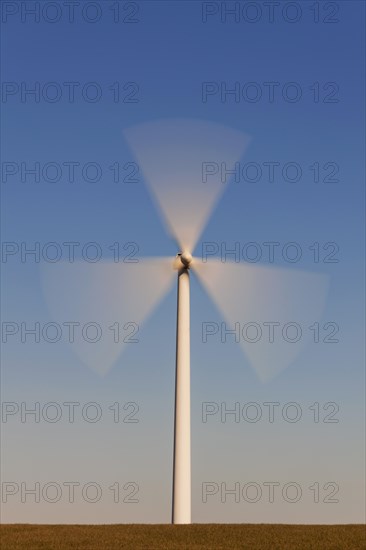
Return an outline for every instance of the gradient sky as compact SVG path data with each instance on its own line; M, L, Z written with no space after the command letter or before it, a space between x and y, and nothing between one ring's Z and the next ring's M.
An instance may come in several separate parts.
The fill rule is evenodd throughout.
M136 162L123 137L123 129L138 123L170 117L202 119L232 127L251 136L251 142L241 162L256 162L264 171L259 182L231 181L207 224L195 252L199 256L204 242L232 243L297 242L304 253L296 267L276 255L276 265L328 274L330 287L321 323L332 322L339 326L338 343L312 343L278 376L265 384L260 381L235 342L221 343L219 336L202 343L202 322L222 322L222 316L192 276L192 377L192 521L199 522L355 523L364 521L364 230L364 2L334 2L334 16L324 2L294 2L300 21L285 21L297 15L282 1L270 22L265 2L253 3L263 13L257 22L220 17L230 2L152 1L121 3L120 22L113 22L112 2L97 3L102 15L96 23L84 21L77 6L72 24L61 1L60 20L51 24L52 8L36 22L21 11L35 2L3 2L2 63L3 200L2 239L4 243L98 242L105 258L112 258L112 243L138 243L138 257L177 254L175 242L167 235L140 173L135 183L114 183L110 165ZM174 286L139 332L139 343L131 344L103 378L82 363L68 343L21 342L19 333L3 343L2 400L29 406L57 402L63 407L60 422L22 420L18 412L2 423L3 454L2 481L20 489L2 505L3 522L62 523L169 522L171 501L176 291ZM41 282L41 264L16 254L3 259L2 322L46 323L53 320L46 304ZM74 182L69 181L65 169L59 182L34 181L31 176L5 175L10 166L71 162L96 163L103 169L100 182L83 181L78 170ZM232 85L253 82L264 92L258 103L213 95L202 101L202 82ZM255 401L264 415L256 424L229 416L221 423L219 412L202 423L203 402L226 403L227 409ZM25 84L57 82L64 93L57 103L4 92ZM279 412L273 423L267 421L265 402L297 403L303 414L298 423L287 422ZM285 182L279 171L271 183L263 167L269 162L299 163L303 174L298 182ZM37 481L42 489L49 481L64 487L59 502L51 503L54 488L36 504L30 495L21 503L21 482L30 489ZM247 499L221 501L223 482L229 490L236 484L256 483ZM119 401L123 417L133 409L122 410L125 403L138 403L137 423L114 422L110 406ZM98 402L103 413L100 422L85 421L79 410L88 402ZM86 102L79 90L87 82L96 82L102 91L100 102ZM119 81L122 96L138 88L137 103L114 102L110 86ZM281 96L284 84L295 81L303 94L298 102L288 102ZM99 483L102 498L94 504L81 496L87 482ZM112 485L119 482L123 500L138 484L137 502L113 502ZM282 497L285 484L292 482L302 489L300 501L291 503ZM323 245L332 241L339 247L335 263L325 263ZM324 422L324 405L331 402L339 408L334 422ZM74 423L68 422L64 402L80 402ZM80 82L73 104L68 101L64 82ZM78 482L74 502L70 504L64 482ZM340 169L335 182L322 181L332 168L334 162ZM322 88L329 82L337 84L336 102L323 102L335 87ZM320 242L321 261L315 263L309 246ZM266 82L278 82L273 102L268 100ZM268 482L278 483L273 503L268 500ZM214 494L202 499L202 486L209 481ZM320 165L320 182L315 182L310 165ZM314 422L313 403L320 403L320 422ZM258 502L249 502L257 486L263 490ZM336 486L338 502L324 502ZM320 502L314 502L315 482L320 486ZM219 10L202 21L203 9ZM313 4L318 5L320 22L314 22ZM314 83L319 83L319 101L314 101ZM125 17L137 19L136 24L121 21Z

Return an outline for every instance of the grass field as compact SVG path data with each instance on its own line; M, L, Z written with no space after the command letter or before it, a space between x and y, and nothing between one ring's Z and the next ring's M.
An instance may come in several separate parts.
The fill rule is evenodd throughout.
M76 549L95 550L99 549L112 550L122 549L137 550L173 550L177 549L194 550L219 550L223 549L234 550L238 549L255 550L366 550L365 525L334 525L330 526L316 525L223 524L195 524L187 526L153 525L39 525L14 524L16 525L1 525L1 550L72 550Z

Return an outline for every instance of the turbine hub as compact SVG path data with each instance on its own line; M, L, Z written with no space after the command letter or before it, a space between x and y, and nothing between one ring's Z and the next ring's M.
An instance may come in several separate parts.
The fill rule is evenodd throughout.
M177 255L179 256L181 261L185 268L189 268L191 263L193 259L191 254L187 252L184 252Z

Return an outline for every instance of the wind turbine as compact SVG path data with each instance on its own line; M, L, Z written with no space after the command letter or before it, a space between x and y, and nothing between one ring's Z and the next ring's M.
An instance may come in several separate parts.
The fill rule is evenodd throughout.
M220 176L212 167L218 164L230 174L244 153L250 139L242 132L211 122L182 119L170 119L142 124L125 130L124 135L144 175L145 180L169 233L176 241L178 250L175 258L144 258L139 262L127 264L104 262L91 265L80 262L72 264L47 264L43 273L44 290L49 305L54 314L66 318L77 311L80 322L96 317L107 320L121 315L121 310L141 325L167 292L177 274L177 317L172 518L174 525L191 523L190 344L190 271L195 273L230 325L242 317L280 322L296 319L308 324L320 317L324 305L327 285L326 276L297 270L211 260L207 262L192 256L199 237L225 186ZM256 345L243 339L241 343L249 361L263 381L268 380L288 366L306 343L306 337L299 346L292 346L285 342L264 342ZM122 346L112 350L101 341L91 347L80 341L75 350L82 360L98 372L105 373L117 359ZM203 165L209 166L210 178L202 179ZM70 299L65 301L59 289L66 287Z

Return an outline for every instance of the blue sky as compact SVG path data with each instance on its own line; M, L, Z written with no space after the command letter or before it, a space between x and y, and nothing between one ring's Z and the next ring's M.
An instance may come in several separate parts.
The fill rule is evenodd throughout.
M110 166L119 163L123 178L130 170L126 163L137 162L123 137L123 130L138 123L167 118L192 118L219 123L250 135L252 141L240 163L257 163L263 171L259 182L231 181L207 224L195 252L200 255L203 242L232 243L297 242L304 254L296 267L276 256L276 265L328 274L330 291L320 323L333 322L340 326L338 344L310 344L285 371L265 385L258 379L235 342L222 343L218 337L202 343L202 322L222 322L222 316L192 277L192 416L193 522L221 522L346 523L363 521L363 481L364 243L364 4L360 2L334 2L339 12L333 16L323 1L319 3L320 22L314 22L313 2L294 2L300 21L291 23L282 16L286 3L282 1L271 24L263 2L253 3L263 11L258 23L220 19L226 3L143 1L128 6L121 1L121 19L136 10L137 23L113 22L112 2L96 3L102 15L95 24L85 21L76 7L74 24L69 22L63 5L59 22L51 23L52 11L35 23L30 16L20 19L25 2L8 2L20 10L12 16L3 13L2 54L3 209L1 238L5 243L98 242L106 259L112 257L112 243L138 243L138 257L177 254L175 242L166 234L140 172L135 183L114 182ZM4 455L2 479L20 484L74 481L99 483L104 490L100 502L93 504L81 499L71 505L64 494L59 502L20 503L20 491L3 504L5 522L169 522L170 516L176 297L174 286L139 332L139 343L129 346L106 376L101 377L82 363L67 343L21 343L19 333L3 344L3 400L11 403L98 402L104 413L100 422L90 423L79 417L72 425L63 418L58 423L22 421L16 413L3 424ZM3 262L3 321L32 323L53 321L42 291L41 264L12 255ZM304 414L300 422L220 422L216 414L205 424L201 418L202 402L239 404L268 402L299 403ZM202 502L202 483L264 483L270 481L299 483L304 497L293 505L278 497L272 505L264 496L256 503L220 501L220 492ZM21 182L21 162L30 167L36 164L79 162L74 183L64 168L59 182L34 181L30 174ZM241 92L250 81L264 94L258 102L212 95L202 102L203 82L232 89L237 81ZM139 485L139 503L114 504L108 487L117 481L122 485L131 480ZM109 407L115 403L138 403L137 423L113 423ZM39 81L41 90L62 90L60 101L52 102L13 92L23 81L29 88ZM339 406L338 423L314 422L310 405L333 402ZM315 503L309 486L316 482L322 487L333 482L339 486L338 503ZM103 174L98 182L83 181L80 172L85 163L97 163ZM284 181L280 171L288 163L297 163L303 173L298 182ZM92 81L103 94L98 102L87 102L79 90ZM287 101L282 94L291 81L303 95L298 102ZM336 263L324 263L325 243L337 243ZM280 163L273 182L268 181L266 163ZM115 83L120 82L121 97L138 100L134 102L114 102ZM66 82L77 82L74 102L68 101ZM322 260L316 263L309 247L318 241ZM277 82L273 101L268 101L268 82ZM220 10L202 22L202 11L211 8ZM322 181L337 167L336 182ZM320 182L314 182L314 164L319 162ZM340 19L333 23L323 23L324 17ZM56 81L56 88L43 86Z

